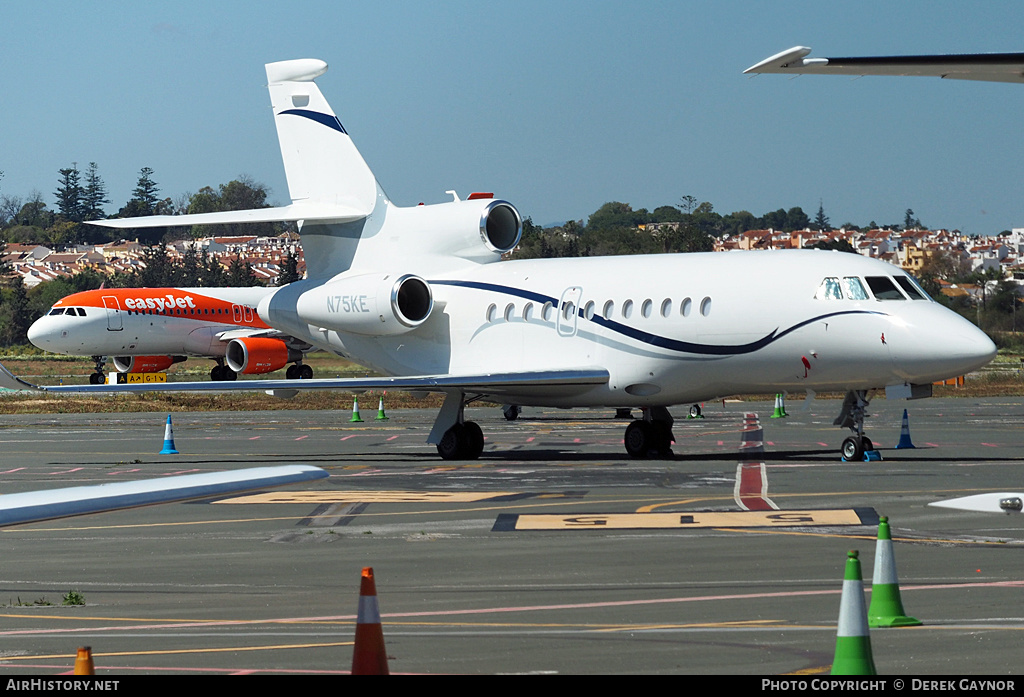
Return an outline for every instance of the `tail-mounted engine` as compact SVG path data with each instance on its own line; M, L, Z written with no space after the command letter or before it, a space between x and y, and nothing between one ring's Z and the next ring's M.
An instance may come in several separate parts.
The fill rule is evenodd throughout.
M235 372L241 374L262 374L272 372L283 368L286 364L300 360L303 352L290 348L285 341L277 338L259 337L245 337L231 340L227 346L225 357L228 367Z
M453 256L481 263L500 260L501 255L514 249L519 242L522 232L522 218L512 204L502 200L482 199L476 195L467 200L389 210L389 219L381 234L386 238L392 225L401 231L402 254Z
M147 373L162 372L174 364L187 360L187 356L114 356L113 361L116 370L121 373Z
M380 336L400 334L411 330L423 323L429 316L433 307L432 292L428 283L419 276L371 273L332 281L303 292L296 301L296 313L302 321L315 326L337 331L372 336Z

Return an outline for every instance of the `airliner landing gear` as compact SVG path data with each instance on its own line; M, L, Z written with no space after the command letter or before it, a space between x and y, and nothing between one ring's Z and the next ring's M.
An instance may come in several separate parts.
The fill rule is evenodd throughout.
M503 408L503 414L505 419L509 421L515 421L519 416L521 412L521 408L517 405L505 405Z
M295 363L286 369L286 379L311 379L313 376L313 371L311 367L302 363Z
M870 401L869 392L865 390L849 391L844 399L840 415L834 420L834 425L850 428L854 435L845 439L841 447L841 454L844 461L863 461L865 453L874 452L873 442L864 433L864 420L867 415L867 407Z
M237 377L237 373L220 360L219 359L217 364L211 371L210 376L212 381L234 381Z
M639 459L646 458L661 459L670 458L673 454L671 448L674 438L672 431L673 418L665 407L643 408L643 419L632 421L626 429L624 440L626 451L631 457Z
M95 363L95 372L89 375L89 380L90 384L104 384L105 378L104 371L105 361L105 357L97 355L92 357Z

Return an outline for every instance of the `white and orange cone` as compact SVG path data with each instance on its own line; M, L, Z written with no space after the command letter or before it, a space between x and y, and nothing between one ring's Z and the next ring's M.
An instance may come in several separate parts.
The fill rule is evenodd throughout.
M77 652L73 673L75 675L95 675L93 658L91 652L91 647L80 647Z
M367 567L362 570L361 586L355 635L352 675L388 675L389 672L372 567Z

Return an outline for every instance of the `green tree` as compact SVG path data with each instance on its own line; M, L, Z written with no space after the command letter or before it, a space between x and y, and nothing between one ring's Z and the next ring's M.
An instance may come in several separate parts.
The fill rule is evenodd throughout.
M248 262L243 260L240 256L236 256L231 262L228 268L227 273L226 285L232 287L248 287L261 285L260 281L256 277L252 265Z
M98 173L98 168L96 162L90 162L85 174L85 178L81 198L83 210L83 220L87 221L104 219L106 215L103 209L104 205L110 203L105 183Z
M72 163L71 167L59 170L60 174L58 190L54 193L57 200L58 214L66 220L75 223L80 222L84 219L83 190L80 180L80 173L77 167L77 163Z
M7 281L6 287L0 289L0 345L9 346L27 343L27 331L31 323L27 293L21 278L15 277Z
M815 218L814 225L819 231L831 231L830 220L825 214L822 201L819 199L819 208Z
M283 262L282 270L277 279L276 286L283 286L292 283L301 279L297 266L297 257L291 252L289 252Z

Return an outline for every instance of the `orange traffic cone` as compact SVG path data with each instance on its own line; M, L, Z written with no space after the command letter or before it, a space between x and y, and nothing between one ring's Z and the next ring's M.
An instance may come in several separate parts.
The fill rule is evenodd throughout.
M362 570L361 586L355 635L352 675L389 675L385 645L376 594L373 570L370 566Z
M95 675L94 665L91 653L91 647L80 647L77 652L73 673L75 675Z

